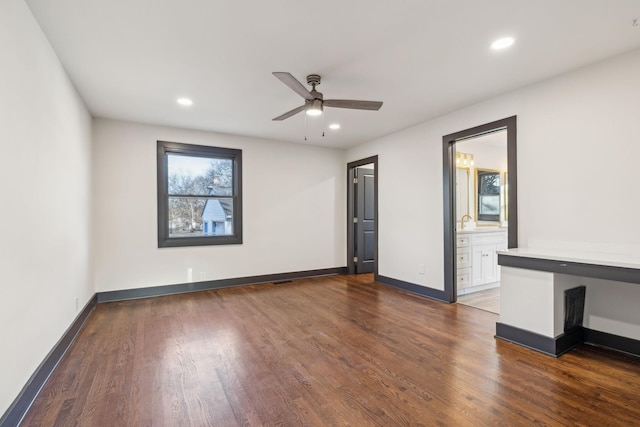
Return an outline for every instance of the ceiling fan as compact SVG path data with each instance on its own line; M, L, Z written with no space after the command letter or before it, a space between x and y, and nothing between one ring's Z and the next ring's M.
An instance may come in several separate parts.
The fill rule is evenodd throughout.
M312 91L307 90L294 76L287 72L273 72L273 75L305 99L304 105L293 109L273 119L275 121L280 121L288 118L302 111L306 111L307 115L314 116L321 115L324 107L331 107L366 110L379 110L384 102L377 101L347 100L334 99L324 100L322 94L316 90L316 86L320 84L321 76L316 74L311 74L307 76L307 83L312 86Z

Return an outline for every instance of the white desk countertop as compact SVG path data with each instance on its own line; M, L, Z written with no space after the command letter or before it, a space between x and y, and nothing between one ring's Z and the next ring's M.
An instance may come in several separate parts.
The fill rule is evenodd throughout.
M515 248L496 251L500 255L540 259L598 265L628 268L636 269L640 269L640 257L631 255L581 251L561 249L539 248L526 248Z

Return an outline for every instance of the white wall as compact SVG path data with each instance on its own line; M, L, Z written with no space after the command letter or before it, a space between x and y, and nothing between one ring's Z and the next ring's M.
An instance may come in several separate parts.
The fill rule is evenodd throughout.
M513 115L518 115L518 180L519 245L526 246L579 248L611 252L630 252L640 255L640 228L635 225L635 218L640 210L640 200L630 183L639 182L640 134L640 50L510 93L348 150L347 162L379 154L379 271L381 275L443 290L443 247L442 136ZM418 263L426 263L426 275L418 275Z
M94 161L93 211L95 220L93 253L94 259L94 280L98 292L187 282L187 270L192 267L194 280L198 281L203 273L211 280L346 266L346 167L343 150L331 149L180 129L97 119L93 125ZM157 243L156 147L157 140L243 149L243 245L158 249Z
M638 292L639 285L635 283L628 283L586 278L580 278L580 285L586 285L586 297L584 315L584 326L590 329L615 334L640 341L640 316Z
M77 316L75 297L81 310L95 292L89 278L90 260L90 154L91 119L57 58L23 0L2 0L0 4L0 141L2 148L2 166L0 172L2 187L0 258L1 285L0 296L0 417L5 412L35 370Z

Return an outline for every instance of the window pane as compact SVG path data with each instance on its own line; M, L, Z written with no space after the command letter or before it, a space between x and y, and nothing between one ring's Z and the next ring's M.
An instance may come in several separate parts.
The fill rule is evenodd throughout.
M220 159L172 154L167 154L167 161L168 172L167 174L169 194L196 195L211 195L228 196L232 195L233 187L233 161L230 159Z
M168 225L170 238L191 237L220 236L228 236L233 235L233 198L197 198L169 197L169 206Z
M500 186L499 173L484 173L480 175L480 183L479 194L499 194L500 190Z
M499 216L499 195L479 195L479 215L492 215Z

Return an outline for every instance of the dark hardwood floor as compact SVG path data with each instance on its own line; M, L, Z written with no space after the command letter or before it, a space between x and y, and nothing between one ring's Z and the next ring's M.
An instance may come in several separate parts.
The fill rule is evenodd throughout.
M494 338L496 314L456 304L446 305L371 282L371 275L315 278L277 285L260 285L98 305L73 345L37 399L22 426L333 426L338 425L361 426L469 426L568 425L573 426L640 425L640 359L584 345L558 360Z

